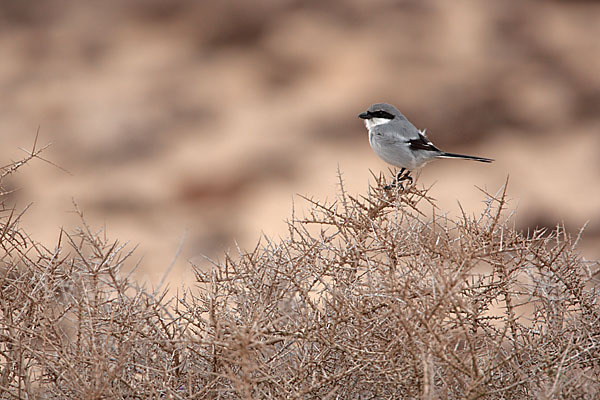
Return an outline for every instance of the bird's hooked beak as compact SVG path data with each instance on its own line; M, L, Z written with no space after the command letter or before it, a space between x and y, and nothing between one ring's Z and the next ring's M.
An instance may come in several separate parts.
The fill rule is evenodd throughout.
M370 113L368 111L367 112L363 112L357 116L359 117L357 118L366 119L370 119L371 117Z

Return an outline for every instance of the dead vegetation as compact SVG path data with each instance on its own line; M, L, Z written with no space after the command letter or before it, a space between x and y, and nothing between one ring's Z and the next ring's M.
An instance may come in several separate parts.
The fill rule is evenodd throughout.
M513 226L504 191L483 195L487 207L479 217L447 218L425 191L412 186L403 192L383 190L384 183L377 179L367 196L354 198L340 188L336 202L308 201L311 207L306 217L290 219L288 236L280 240L265 239L252 252L241 252L209 267L195 267L197 284L173 297L140 288L122 272L132 250L87 225L83 217L79 231L61 233L54 249L41 246L19 227L19 212L2 204L0 211L0 398L197 398L296 398L300 399L477 398L597 398L600 394L600 327L597 282L598 262L585 262L576 251L577 242L559 226L553 231L518 232ZM2 170L3 179L23 164L13 163Z

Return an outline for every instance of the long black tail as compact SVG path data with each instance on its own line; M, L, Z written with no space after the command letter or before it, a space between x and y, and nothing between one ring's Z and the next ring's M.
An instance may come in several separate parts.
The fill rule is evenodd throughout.
M444 152L437 157L442 158L449 158L464 159L477 161L482 162L490 163L494 161L493 159L486 158L474 156L473 156L451 153Z

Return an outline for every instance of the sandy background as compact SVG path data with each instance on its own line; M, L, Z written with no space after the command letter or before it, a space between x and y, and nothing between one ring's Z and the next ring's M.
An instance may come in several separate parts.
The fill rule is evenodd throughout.
M495 192L510 174L509 194L518 208L517 221L520 227L553 226L562 220L572 233L589 221L582 252L589 258L600 258L600 5L591 1L311 1L273 0L183 1L25 2L14 0L0 2L0 160L3 165L23 154L17 147L30 148L40 125L40 144L53 143L43 156L69 171L71 175L37 160L6 183L17 192L10 198L20 209L33 202L22 223L34 238L52 248L61 226L70 231L77 225L71 201L74 197L92 226L106 227L109 237L139 245L136 255L144 258L136 276L139 281L156 285L174 255L185 232L185 244L169 279L171 287L193 282L189 260L202 263L201 254L218 259L237 241L242 248L251 248L263 233L275 237L285 234L293 201L298 215L309 207L296 193L323 199L334 199L339 165L350 193L364 193L371 174L388 169L371 151L364 126L356 116L375 101L395 103L418 128L427 128L430 138L442 149L496 158L492 165L446 160L430 164L421 174L420 185L434 185L431 193L446 210L456 214L459 201L468 212L477 213L484 207L478 186Z

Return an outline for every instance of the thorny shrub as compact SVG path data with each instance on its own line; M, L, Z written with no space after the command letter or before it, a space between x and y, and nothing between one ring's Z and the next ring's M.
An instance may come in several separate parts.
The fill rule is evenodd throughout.
M88 226L82 216L82 227L74 233L60 232L56 246L50 250L35 242L19 226L19 213L5 205L6 193L0 190L0 398L210 398L386 399L391 398L598 398L600 394L600 329L597 281L598 262L587 262L577 254L576 243L559 225L554 231L520 232L513 227L513 217L506 213L505 187L496 194L485 194L486 210L478 217L447 218L425 189L386 190L378 177L367 195L355 198L344 191L342 180L335 202L308 201L311 207L307 217L290 219L288 237L278 241L266 239L252 251L225 257L225 262L195 268L197 283L173 297L137 286L122 270L132 250ZM33 150L27 160L3 168L2 179L38 153Z

